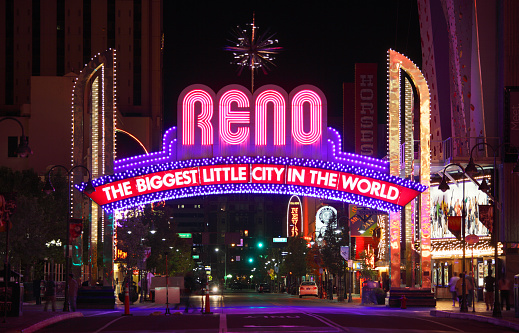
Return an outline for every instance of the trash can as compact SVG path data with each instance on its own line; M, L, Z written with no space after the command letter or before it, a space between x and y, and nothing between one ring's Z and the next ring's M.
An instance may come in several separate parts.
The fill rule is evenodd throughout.
M518 274L514 276L514 301L515 317L518 318L519 318L519 274Z
M7 309L6 315L10 317L18 317L22 315L23 296L24 292L24 287L22 283L16 282L9 282L7 290L7 303L5 303L6 291L5 285L4 282L0 283L0 314L4 316L4 311Z

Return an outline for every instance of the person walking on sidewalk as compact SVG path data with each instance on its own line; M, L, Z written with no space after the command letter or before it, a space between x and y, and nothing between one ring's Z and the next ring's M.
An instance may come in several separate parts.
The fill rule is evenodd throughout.
M460 277L456 283L456 290L459 300L459 305L461 308L463 300L463 296L464 296L465 302L469 301L468 300L467 294L473 287L472 283L467 278L465 274L461 272ZM465 283L465 289L463 294L463 292L463 280ZM466 304L467 306L469 305L467 302Z
M49 275L46 282L45 283L45 291L44 296L45 300L44 311L48 311L47 310L49 303L51 303L53 313L54 312L56 311L56 288L55 283L50 275Z
M452 295L453 305L454 306L456 306L457 295L456 286L457 282L459 279L456 272L454 272L449 282L449 289Z
M70 308L73 312L76 312L77 297L78 291L78 287L79 289L78 283L74 278L74 274L70 273L69 275L68 288L68 297Z
M488 270L488 274L484 279L485 294L484 294L486 306L486 310L489 311L493 311L495 297L494 296L495 288L494 290L495 283L495 279L492 275L492 271L490 267Z

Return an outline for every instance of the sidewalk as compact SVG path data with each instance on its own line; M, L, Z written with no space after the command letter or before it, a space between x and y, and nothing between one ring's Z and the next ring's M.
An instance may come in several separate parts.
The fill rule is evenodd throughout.
M34 332L47 326L60 321L76 317L82 317L84 313L78 312L63 312L63 302L56 302L56 312L49 311L45 312L43 310L43 305L37 305L34 303L24 303L22 309L22 315L18 317L6 317L4 323L4 317L2 312L0 322L0 331L9 333L16 332L20 332L27 333Z
M458 306L454 307L453 308L451 300L438 300L437 303L436 308L430 311L430 316L441 317L448 317L453 318L475 320L475 321L486 322L499 326L507 327L514 330L519 331L519 318L515 318L515 309L508 310L504 309L501 312L501 318L493 317L493 311L486 311L486 306L484 302L477 302L475 308L469 307L467 312L463 313Z
M57 322L71 318L78 317L83 317L85 312L87 314L97 311L108 311L106 310L79 310L76 312L63 312L63 302L57 302L56 306L57 312L50 311L44 312L43 305L35 305L35 303L24 303L22 316L18 317L7 317L5 323L2 315L0 319L0 331L10 333L19 332L28 333L33 332ZM430 316L441 317L447 317L485 322L519 331L519 318L515 318L515 312L513 309L508 311L504 310L501 318L494 318L491 311L486 311L486 305L482 302L476 303L475 312L471 306L468 312L462 314L459 310L459 307L452 307L452 300L438 300L435 308L420 308L418 309L430 311ZM357 308L365 306L360 304L360 299L359 295L353 295L351 303L345 302L340 304ZM137 303L132 304L133 310L142 311L148 308L157 306L153 303ZM120 302L116 301L116 312L124 312L123 306ZM334 300L322 300L324 301L337 303L337 299L334 294ZM391 308L399 312L400 308ZM409 311L415 308L408 307ZM407 310L402 309L403 312Z

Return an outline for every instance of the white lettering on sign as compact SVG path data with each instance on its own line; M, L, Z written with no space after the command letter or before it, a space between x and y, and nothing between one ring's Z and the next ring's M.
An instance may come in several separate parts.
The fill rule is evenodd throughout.
M285 171L285 166L258 166L252 168L251 175L253 182L257 181L258 182L274 182L278 183L284 180L283 176Z
M398 198L399 194L399 190L394 186L387 186L375 180L361 179L352 175L348 176L343 174L342 179L340 186L343 190L357 191L364 194L370 194L371 196L378 197L390 200L394 200Z
M274 184L312 187L347 192L385 201L400 205L404 205L417 195L417 191L392 183L372 178L339 171L310 167L261 164L230 164L193 167L157 172L113 182L98 186L98 190L88 196L101 205L140 195L187 187L213 185L232 184ZM299 234L302 226L296 224L298 214L300 223L301 209L298 205L290 208L288 220L294 222L293 230L288 230L290 234Z

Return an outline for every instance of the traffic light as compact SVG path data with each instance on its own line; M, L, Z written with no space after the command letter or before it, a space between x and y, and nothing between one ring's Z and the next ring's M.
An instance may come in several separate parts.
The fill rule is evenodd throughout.
M249 258L248 261L249 263L253 263L254 259L253 261L253 258Z
M257 247L260 249L262 249L264 245L262 241L258 241L257 243Z

